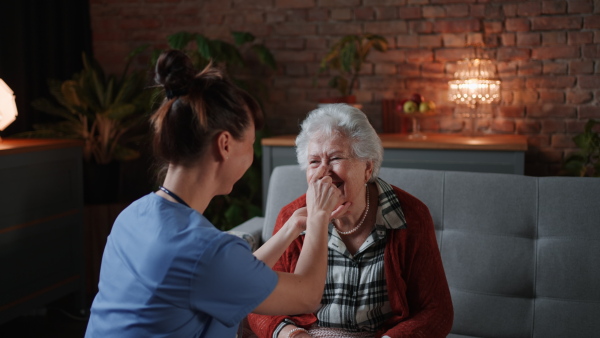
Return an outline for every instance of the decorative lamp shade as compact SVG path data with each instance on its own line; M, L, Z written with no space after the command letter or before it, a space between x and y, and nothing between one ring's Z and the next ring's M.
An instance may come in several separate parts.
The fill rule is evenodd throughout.
M455 80L449 81L449 89L448 96L449 100L458 104L463 104L473 108L480 104L490 104L500 101L500 87L501 81L496 80L496 67L490 60L480 59L470 59L457 62L457 69L454 75Z
M0 131L2 131L9 125L16 120L17 113L17 109L15 101L15 97L13 92L7 84L0 78Z

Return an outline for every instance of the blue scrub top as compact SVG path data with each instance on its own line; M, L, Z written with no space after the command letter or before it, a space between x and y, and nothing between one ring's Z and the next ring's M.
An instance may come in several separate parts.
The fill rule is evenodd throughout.
M85 337L235 337L238 323L268 296L277 284L277 275L261 261L255 258L246 242L237 237L218 230L200 213L179 203L174 203L152 193L134 202L119 215L113 226L104 251L100 275L99 291L94 300Z

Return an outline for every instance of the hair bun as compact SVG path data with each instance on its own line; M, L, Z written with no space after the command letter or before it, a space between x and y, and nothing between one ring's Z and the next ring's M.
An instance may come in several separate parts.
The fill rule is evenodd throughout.
M178 96L185 95L189 86L195 75L195 70L191 60L184 52L177 50L167 50L160 55L157 61L155 72L155 82L165 88L166 95L169 99Z

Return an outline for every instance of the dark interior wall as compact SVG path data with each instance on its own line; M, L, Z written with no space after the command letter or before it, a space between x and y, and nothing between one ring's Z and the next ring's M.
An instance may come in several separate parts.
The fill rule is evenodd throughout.
M46 80L52 78L62 80L67 79L82 68L81 56L83 51L91 55L92 47L88 0L19 0L17 1L2 1L0 5L0 76L15 93L19 115L16 120L1 135L8 136L15 133L30 130L33 124L47 121L48 116L33 110L30 103L36 98L49 96Z

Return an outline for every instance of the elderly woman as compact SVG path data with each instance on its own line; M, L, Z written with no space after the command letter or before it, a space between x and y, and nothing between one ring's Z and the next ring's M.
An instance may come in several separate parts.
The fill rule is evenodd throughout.
M316 171L325 169L335 185L342 191L342 202L350 205L346 213L332 220L329 225L328 258L328 272L320 308L314 313L290 316L249 315L248 320L253 332L261 337L446 337L452 325L453 311L450 295L437 244L432 219L427 207L419 200L402 190L387 183L378 177L383 151L380 139L364 114L356 108L343 104L333 104L312 111L302 124L300 133L296 140L298 162L309 178ZM291 245L275 265L274 270L293 272L305 239L301 235ZM282 208L275 226L275 233L296 210L307 205L304 195Z

